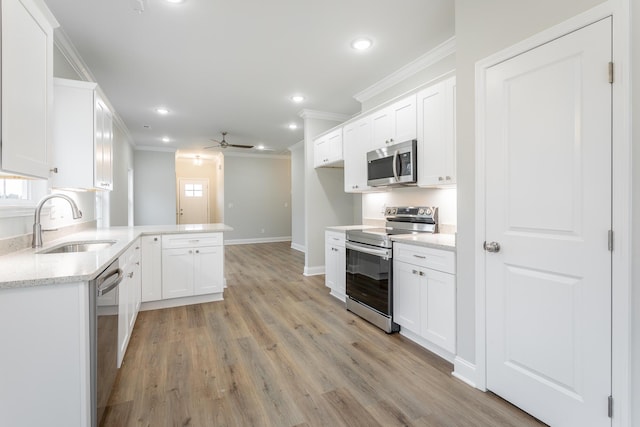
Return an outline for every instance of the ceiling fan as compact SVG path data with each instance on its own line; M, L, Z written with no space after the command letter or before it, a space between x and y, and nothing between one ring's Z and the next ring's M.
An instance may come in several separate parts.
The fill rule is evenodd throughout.
M227 142L226 142L225 138L228 132L221 132L222 136L222 140L221 141L215 140L211 140L219 144L212 146L202 148L205 149L216 148L220 148L224 149L228 147L242 148L249 149L254 147L253 145L249 145L231 144Z

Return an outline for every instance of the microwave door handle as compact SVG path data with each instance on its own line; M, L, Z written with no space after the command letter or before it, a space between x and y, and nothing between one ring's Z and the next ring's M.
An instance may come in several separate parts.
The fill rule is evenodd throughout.
M393 163L392 168L394 177L396 181L396 182L400 182L400 179L398 175L397 168L397 163L399 154L399 150L395 150L393 158Z

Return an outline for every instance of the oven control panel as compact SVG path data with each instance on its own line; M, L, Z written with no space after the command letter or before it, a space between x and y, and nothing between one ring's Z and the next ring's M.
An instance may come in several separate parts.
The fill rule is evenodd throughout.
M388 217L402 216L403 217L415 217L432 218L437 210L437 208L431 207L385 207L385 216Z

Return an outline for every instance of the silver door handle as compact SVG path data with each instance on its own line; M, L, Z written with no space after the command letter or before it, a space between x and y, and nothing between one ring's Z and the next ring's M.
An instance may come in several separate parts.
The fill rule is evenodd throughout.
M485 241L483 245L484 250L488 252L496 253L500 251L500 244L497 242L492 242L488 243Z
M394 151L392 168L393 174L396 181L397 182L401 181L400 180L398 175L397 166L397 161L399 153L399 150Z

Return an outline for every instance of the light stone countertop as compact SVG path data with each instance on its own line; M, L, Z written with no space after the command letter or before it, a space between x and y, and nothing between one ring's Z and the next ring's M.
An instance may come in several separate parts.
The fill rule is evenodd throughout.
M395 235L391 236L391 240L395 242L418 245L438 249L442 249L456 252L456 243L455 234L450 234L438 233L434 234L426 233L413 234Z
M141 235L203 233L233 231L231 227L219 223L217 224L178 225L169 225L126 227L114 227L78 232L53 241L47 241L45 233L43 247L35 249L29 248L6 255L0 256L0 290L7 289L80 282L84 282L94 279L112 262L126 251L131 244ZM38 252L68 242L89 242L98 240L113 240L117 242L110 247L99 251L88 252L51 254L42 254Z

